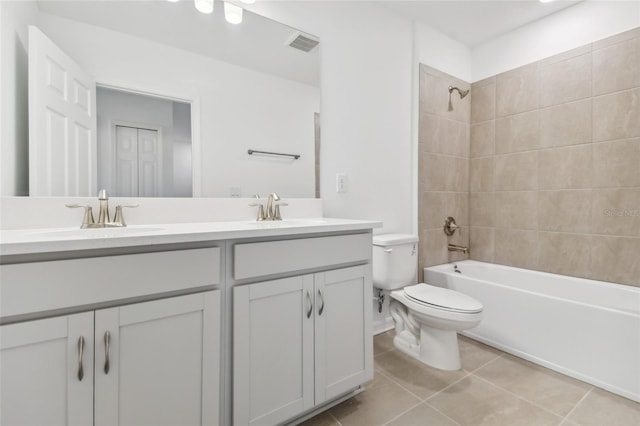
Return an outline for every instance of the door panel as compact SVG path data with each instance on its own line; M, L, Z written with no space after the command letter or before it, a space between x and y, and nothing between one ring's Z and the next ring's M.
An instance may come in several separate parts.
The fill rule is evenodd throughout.
M93 423L93 312L79 314L13 324L0 327L1 354L0 358L1 382L0 395L2 407L0 421L2 425L88 425ZM82 380L78 376L80 362L78 342L81 336L84 340L82 359Z
M372 362L373 358L371 342L371 283L369 279L369 266L360 266L321 273L315 275L317 303L325 303L321 315L320 308L316 309L316 388L315 403L317 404L333 398L359 385L372 377L373 369Z
M116 181L117 195L125 197L138 197L138 145L137 141L138 135L136 128L121 126L116 126Z
M97 169L96 123L95 108L95 81L78 65L36 27L30 25L29 31L29 191L31 196L92 196L96 195ZM83 147L78 151L78 143Z
M219 321L211 321L209 311L219 306L219 293L216 291L155 301L96 311L96 425L142 426L147 425L215 425L218 421L217 397L217 385L219 370L213 370L205 364L218 362L212 351L219 350L219 335L213 328L219 327ZM218 338L213 340L207 336L211 333Z
M234 288L234 424L277 424L313 406L313 276L308 275L242 286Z
M162 161L161 160L161 150L159 144L158 131L145 129L138 129L138 168L139 170L138 181L139 194L143 197L151 197L160 196L159 191L161 184L160 180L162 175L161 170Z

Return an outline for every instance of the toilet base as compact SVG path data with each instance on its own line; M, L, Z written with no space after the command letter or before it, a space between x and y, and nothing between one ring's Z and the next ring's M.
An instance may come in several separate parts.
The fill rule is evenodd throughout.
M420 340L416 339L409 331L404 330L394 338L394 346L401 351L427 365L442 370L451 371L460 369L461 365L457 335L456 331L434 329L423 325L420 329Z
M392 293L392 298L389 309L395 324L396 337L394 339L394 346L406 354L432 367L443 370L459 370L461 366L457 333L458 330L467 329L477 324L478 319L468 323L457 322L434 317L430 317L423 314L414 315L405 305L396 299L397 294Z

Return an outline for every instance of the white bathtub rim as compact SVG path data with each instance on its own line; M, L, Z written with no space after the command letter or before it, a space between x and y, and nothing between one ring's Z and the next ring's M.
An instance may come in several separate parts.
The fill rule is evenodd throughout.
M518 271L522 270L537 275L576 279L587 282L590 284L597 286L603 287L613 286L623 291L640 292L640 287L631 285L591 279L591 278L578 277L531 269L520 267L510 266L501 264L475 260L471 259L461 260L461 261L445 263L423 268L426 269L431 269L448 273L453 271L444 268L455 266L453 265L476 265L480 266L485 265L499 269L511 270Z
M431 271L448 275L458 277L449 267L453 267L453 265L478 265L476 266L488 265L492 267L517 271L522 270L528 273L538 274L542 276L562 277L575 278L579 280L587 281L589 285L594 285L602 287L613 287L623 291L640 295L640 288L638 287L615 283L593 280L585 278L567 276L545 272L490 263L471 260L463 260L465 261L447 263L423 268ZM574 304L583 306L592 307L621 314L627 316L636 317L640 317L640 305L636 311L622 308L618 308L569 299L565 297L556 296L499 283L475 277L471 275L465 275L463 270L462 277L514 291L520 291L525 293L542 297L549 299L563 301Z
M484 338L473 333L473 331L463 331L459 333L469 338L498 349L502 351L565 375L595 386L621 396L633 401L640 403L640 395L602 381L590 376L577 372L573 370L545 360L527 353L497 342L491 339Z

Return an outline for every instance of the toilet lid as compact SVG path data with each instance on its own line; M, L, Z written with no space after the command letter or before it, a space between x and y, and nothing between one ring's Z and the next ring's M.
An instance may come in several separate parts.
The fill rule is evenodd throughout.
M418 302L434 306L438 308L455 311L473 313L481 312L484 306L478 301L467 295L452 290L425 284L418 284L404 288L405 294L412 299Z

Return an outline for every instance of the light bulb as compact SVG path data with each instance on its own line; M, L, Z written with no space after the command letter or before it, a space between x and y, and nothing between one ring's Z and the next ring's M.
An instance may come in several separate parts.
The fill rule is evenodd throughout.
M255 0L240 0L242 3L247 4L253 4L257 1Z
M228 23L233 24L241 24L243 17L243 9L236 5L229 2L225 2L224 5L225 18Z
M194 2L196 9L202 13L209 14L213 12L214 6L214 0L194 0Z

